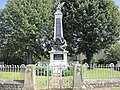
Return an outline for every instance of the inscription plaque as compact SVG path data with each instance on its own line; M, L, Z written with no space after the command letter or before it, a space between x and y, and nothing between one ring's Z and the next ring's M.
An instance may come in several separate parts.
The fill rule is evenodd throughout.
M63 60L64 57L63 54L54 54L54 60Z
M56 18L56 37L61 37L61 25L60 18Z

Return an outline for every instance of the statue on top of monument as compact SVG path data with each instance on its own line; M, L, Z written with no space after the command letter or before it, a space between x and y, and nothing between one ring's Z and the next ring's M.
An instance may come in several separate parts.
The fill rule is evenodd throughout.
M56 50L64 51L66 48L67 44L65 39L60 37L59 38L53 39L51 41L51 47L55 49Z
M57 10L61 10L61 9L65 3L65 2L60 3L59 1L56 2Z

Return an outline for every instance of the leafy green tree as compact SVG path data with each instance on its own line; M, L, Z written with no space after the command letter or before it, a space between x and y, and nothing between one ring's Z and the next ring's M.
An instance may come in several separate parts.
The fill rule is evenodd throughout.
M115 44L110 47L103 53L102 57L101 57L97 59L96 58L96 63L99 64L108 64L112 63L116 64L118 60L119 62L120 60L120 43L117 43Z
M62 3L64 1L65 3L63 10L63 22L64 34L66 41L67 39L68 46L67 48L71 54L77 53L76 54L82 53L81 52L85 54L87 58L86 61L89 65L91 61L94 53L98 53L101 49L105 49L109 47L117 41L120 34L119 35L120 29L120 13L117 6L114 4L113 0L65 0L61 0Z
M46 55L46 47L48 43L48 39L50 38L52 34L51 34L53 30L52 11L53 4L53 0L9 0L7 4L5 9L4 9L2 14L0 18L2 29L2 36L3 42L1 46L3 52L7 52L11 53L8 55L12 56L17 55L20 57L28 56L28 63L32 63L32 56L39 58L44 55Z
M107 62L110 63L108 62L112 63L110 62L117 63L117 61L120 61L120 44L118 44L120 43L116 44L112 46L107 50L106 55L106 62Z
M0 14L1 16L2 9L0 9Z

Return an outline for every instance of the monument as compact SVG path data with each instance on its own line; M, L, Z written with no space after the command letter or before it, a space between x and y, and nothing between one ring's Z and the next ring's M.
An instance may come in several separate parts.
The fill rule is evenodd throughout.
M61 3L59 2L55 4L57 5L56 12L53 14L55 15L54 26L54 36L52 40L51 41L51 45L52 49L53 50L49 51L50 55L50 65L55 65L53 66L60 65L67 65L67 55L68 51L66 50L65 50L67 45L66 41L63 36L63 32L62 19L62 15L61 8L63 7L64 3L65 2Z

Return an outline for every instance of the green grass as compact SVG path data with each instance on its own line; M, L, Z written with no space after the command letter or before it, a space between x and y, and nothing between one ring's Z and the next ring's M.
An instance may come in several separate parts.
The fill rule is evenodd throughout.
M82 75L83 79L105 79L116 78L120 78L120 71L118 71L110 69L98 68L96 68L92 70L85 69L87 70L84 69L82 72L83 72L83 77Z
M67 77L63 77L63 86L65 87L69 87L67 88L72 87L73 83L73 76L65 76Z
M36 76L36 87L38 88L42 88L43 89L47 88L47 83L51 84L50 83L50 81L52 78L52 76L46 77L48 76ZM47 82L47 79L49 79L49 82Z
M110 89L115 90L120 90L120 87L113 87Z
M36 76L36 87L43 88L45 88L47 85L47 76Z
M24 80L24 73L22 72L0 72L0 80Z

